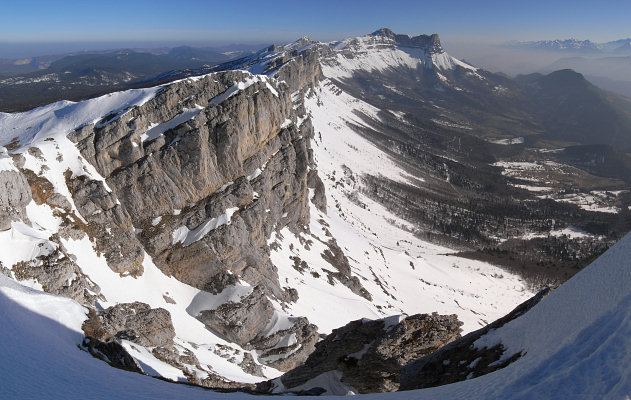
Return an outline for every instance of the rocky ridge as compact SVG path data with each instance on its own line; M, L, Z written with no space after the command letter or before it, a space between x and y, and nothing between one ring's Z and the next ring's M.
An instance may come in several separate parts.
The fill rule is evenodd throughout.
M325 391L329 394L347 394L334 392L330 387L318 389L321 382L317 377L333 374L338 381L356 393L369 393L395 391L399 388L399 370L407 363L428 354L460 337L462 323L453 315L441 315L435 314L418 314L410 316L394 316L378 320L357 320L335 330L323 340L316 344L316 349L302 365L286 373L276 380L259 385L259 389L286 392Z
M430 354L410 362L401 369L401 390L411 390L444 385L484 375L503 368L519 359L524 354L518 353L505 358L506 349L500 344L490 348L477 348L474 343L488 333L501 327L526 313L552 292L548 288L539 292L535 296L518 306L507 315L482 328L454 341Z

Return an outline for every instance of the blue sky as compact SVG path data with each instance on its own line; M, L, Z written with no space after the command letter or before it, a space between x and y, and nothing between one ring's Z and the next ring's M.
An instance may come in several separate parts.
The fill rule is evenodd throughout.
M413 34L438 32L443 40L476 39L496 41L552 39L573 37L598 41L605 41L631 36L631 1L546 1L538 0L470 1L466 0L402 1L346 1L342 0L306 1L299 0L287 1L206 1L196 0L174 1L153 0L57 1L28 1L4 0L0 17L0 42L21 42L168 41L239 42L279 42L291 40L305 35L318 40L331 40L368 33L382 26L391 27L395 32Z

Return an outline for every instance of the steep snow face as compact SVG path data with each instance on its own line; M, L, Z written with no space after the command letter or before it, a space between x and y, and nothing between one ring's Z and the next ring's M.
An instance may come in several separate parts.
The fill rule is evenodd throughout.
M327 77L336 79L352 77L353 73L357 71L383 71L403 68L425 68L445 71L460 67L475 72L477 69L448 55L444 52L431 52L427 49L416 47L406 47L396 43L394 37L370 34L338 42L328 43L333 50L331 54L324 56L321 62L323 74Z
M414 227L362 193L364 175L379 175L405 184L422 185L424 181L409 176L387 155L354 131L356 127L368 128L377 118L377 109L347 94L327 80L308 95L305 104L314 124L315 138L312 144L319 173L325 183L328 207L326 215L312 206L309 233L296 236L286 229L271 237L272 260L277 267L282 284L297 289L300 296L297 302L287 305L292 315L305 315L325 334L353 319L382 317L395 314L431 313L456 314L464 323L465 333L474 330L506 314L516 305L532 296L520 278L488 264L452 256L453 250L420 241L413 233ZM372 301L366 300L335 280L332 286L327 279L327 271L334 268L322 258L331 237L335 238L347 258L353 274L372 295ZM294 266L300 260L305 261L309 269L303 270Z
M549 398L603 397L622 398L631 394L631 346L629 342L631 335L631 269L627 260L631 254L631 235L628 234L593 263L556 290L528 313L478 340L475 345L479 348L488 347L501 343L506 347L505 359L521 351L524 356L495 377L496 382L503 376L513 381L502 390L526 393L549 393ZM548 387L555 388L549 392Z

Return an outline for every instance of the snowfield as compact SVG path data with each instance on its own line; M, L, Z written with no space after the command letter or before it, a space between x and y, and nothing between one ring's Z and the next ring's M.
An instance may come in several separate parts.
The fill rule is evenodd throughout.
M478 69L450 56L446 52L436 53L428 53L425 49L409 47L397 46L394 39L389 37L369 34L359 37L347 39L340 42L327 43L336 50L333 57L323 60L322 71L326 77L334 79L351 78L355 71L377 71L394 70L404 67L413 69L420 68L433 68L439 70L452 70L458 66L467 69L470 73L480 77L476 72Z
M597 260L551 294L526 314L485 337L477 345L486 346L501 342L509 349L508 354L525 350L525 355L504 369L475 379L429 389L361 396L366 399L434 399L438 398L461 399L536 399L585 398L626 399L631 393L631 270L627 261L631 255L631 235L627 235ZM82 339L80 327L86 310L72 300L30 289L0 274L0 338L3 344L0 348L0 373L3 378L2 397L9 399L105 399L118 398L141 399L240 399L261 398L238 393L218 393L198 388L172 384L113 368L77 348Z

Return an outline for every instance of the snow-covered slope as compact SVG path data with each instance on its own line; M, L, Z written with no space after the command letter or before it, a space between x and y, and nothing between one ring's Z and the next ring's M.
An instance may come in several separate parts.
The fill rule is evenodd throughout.
M175 346L178 353L191 352L200 361L198 365L183 366L201 379L210 374L229 381L253 383L265 378L251 375L238 366L243 360L245 353L250 353L256 361L257 354L228 341L209 330L196 317L195 307L209 308L233 300L227 292L214 296L167 276L156 267L148 254L144 254L143 265L144 273L139 278L113 272L88 235L80 238L58 237L63 220L60 208L32 200L26 207L27 221L13 221L9 229L0 232L0 265L16 279L20 278L13 266L22 262L31 262L42 266L41 258L49 255L63 245L65 255L73 258L83 274L100 289L97 307L104 308L118 304L138 301L149 304L152 308L163 308L169 311L176 333ZM22 113L0 114L0 143L11 148L11 152L25 158L23 168L43 177L53 184L52 190L69 202L74 212L69 217L85 221L75 206L67 185L66 171L72 171L72 178L83 175L94 180L101 181L110 192L106 182L66 136L75 129L86 124L99 123L105 116L110 123L112 114L117 119L132 107L141 105L153 98L162 87L123 91L76 103L63 101ZM124 341L123 346L140 362L146 374L165 377L177 381L187 381L184 372L156 358L150 350ZM3 154L3 169L17 171L14 160ZM66 312L74 315L75 320L84 320L84 310L71 306ZM278 370L261 365L264 376L270 378L280 375ZM233 292L245 293L252 288L244 281L234 286ZM33 278L21 282L35 289L43 290L42 284ZM68 287L76 279L74 275L68 279ZM199 108L195 108L191 119L200 112ZM72 328L81 331L81 323Z
M362 396L367 399L427 399L440 398L463 399L486 399L491 398L514 399L604 398L623 399L631 395L631 312L631 272L627 261L631 255L631 236L628 235L591 265L557 290L529 312L500 329L488 340L490 345L496 340L506 344L513 350L526 350L526 355L503 370L475 379L441 387L414 391ZM212 398L239 399L252 397L242 394L220 394L180 385L175 385L111 368L76 348L82 338L80 327L84 310L74 301L30 289L0 275L0 339L4 345L0 346L3 399L29 398L104 399L123 397L139 399Z
M282 47L271 47L245 60L238 67L270 76L249 76L208 102L219 103L256 82L263 83L278 97L277 88L284 87L273 76L292 59L315 46L327 46L321 72L329 78L302 92L293 92L294 108L307 111L294 121L287 119L280 128L312 123L316 134L310 141L316 166L325 186L327 212L310 203L310 224L300 232L280 227L266 240L282 288L297 291L296 301L284 302L273 299L273 317L263 331L266 336L286 329L300 317L307 317L323 334L358 318L380 318L396 314L430 313L455 314L463 321L465 334L502 316L533 294L519 277L486 263L456 257L453 250L419 240L414 227L365 194L365 176L379 176L406 185L422 187L425 181L404 171L393 159L357 132L361 130L379 130L380 110L346 93L333 81L352 76L355 71L381 71L400 68L430 68L440 71L463 69L468 74L476 74L475 69L448 56L431 37L427 48L400 45L387 32L325 45L304 40ZM174 348L180 355L192 353L200 364L182 366L200 379L208 376L248 384L280 375L280 371L260 365L263 357L254 349L247 350L213 332L195 318L201 310L216 309L219 305L240 300L253 292L253 286L241 279L216 295L192 287L164 274L144 251L141 276L114 273L89 237L57 237L63 220L57 208L32 202L25 207L28 220L12 222L10 229L0 232L0 267L30 290L0 275L3 321L0 340L13 345L3 347L3 376L15 376L8 389L11 397L98 397L163 398L209 396L207 392L161 382L115 370L76 348L82 339L81 326L86 310L73 301L41 293L43 286L38 280L22 279L12 267L23 260L37 262L37 257L47 256L63 246L66 255L74 259L83 275L100 287L99 308L137 301L169 311L175 331ZM0 148L0 170L17 171L17 165L5 153L18 153L25 159L21 168L47 179L70 204L77 223L85 221L74 204L67 183L67 172L101 182L111 192L105 180L66 136L84 124L107 124L158 95L160 87L115 93L78 103L61 102L20 114L0 114L0 143L10 149ZM570 329L568 320L551 314L556 307L566 318L581 311L561 311L585 299L560 299L525 323L514 323L485 338L487 344L501 342L512 351L527 350L527 355L498 375L500 380L485 377L494 387L468 381L451 387L414 392L414 396L464 397L474 394L481 398L506 395L527 385L519 380L550 357L547 349L574 351L571 336L560 331ZM123 339L123 345L148 374L183 382L188 374L160 360L148 349ZM219 217L208 220L192 230L183 225L167 242L187 246L221 226L229 224L234 208L228 208ZM152 123L136 147L160 137L169 129L205 114L196 103L171 119ZM559 322L540 343L519 338L523 332L536 333L550 316ZM262 376L256 376L239 366L248 354L262 370ZM354 281L344 283L334 270L337 263L347 266ZM604 280L595 288L588 288L589 279L577 287L587 293L597 293L608 284ZM286 334L277 346L292 346L297 343L295 334ZM603 301L592 312L594 318L611 311ZM590 327L595 319L578 318L580 329ZM576 360L560 357L551 360L562 365L573 365ZM266 164L245 178L249 181L258 178ZM152 221L153 228L172 215L162 215ZM242 394L213 394L219 398L239 398ZM622 313L612 320L626 323L626 314ZM28 333L20 335L20 323L28 327ZM53 388L57 392L42 394L43 387ZM625 346L616 335L612 345ZM43 383L29 386L26 378ZM581 366L575 373L590 372ZM63 382L74 382L71 391ZM21 353L10 348L29 348ZM620 294L629 289L621 283ZM405 393L391 396L409 398ZM557 343L558 337L571 338ZM62 364L74 366L64 370Z
M270 239L280 245L272 254L272 259L279 269L281 281L299 290L300 298L288 308L297 315L305 315L325 333L349 321L364 317L377 318L400 313L427 313L456 314L464 323L463 332L470 332L506 314L516 305L533 295L520 278L490 264L452 256L453 250L419 240L414 234L414 227L362 193L364 175L375 175L411 185L423 185L422 180L413 178L399 167L397 163L354 130L358 126L370 127L377 119L377 109L343 92L330 81L326 80L306 97L305 104L314 124L315 136L313 146L318 168L326 188L328 209L326 215L312 206L310 235L301 234L297 237L285 229ZM321 256L331 235L336 239L349 261L353 273L373 296L372 302L360 297L341 284L331 286L326 280L326 270L332 268ZM292 266L296 257L307 262L309 268L303 272Z
M430 37L421 36L413 38L405 35L396 35L387 29L383 29L363 36L327 44L333 49L333 53L323 58L322 69L325 76L337 79L352 77L354 72L368 72L394 70L402 68L417 69L415 68L435 69L439 72L461 67L474 73L477 69L447 54L442 48L436 34ZM422 43L414 43L415 39L425 38Z

